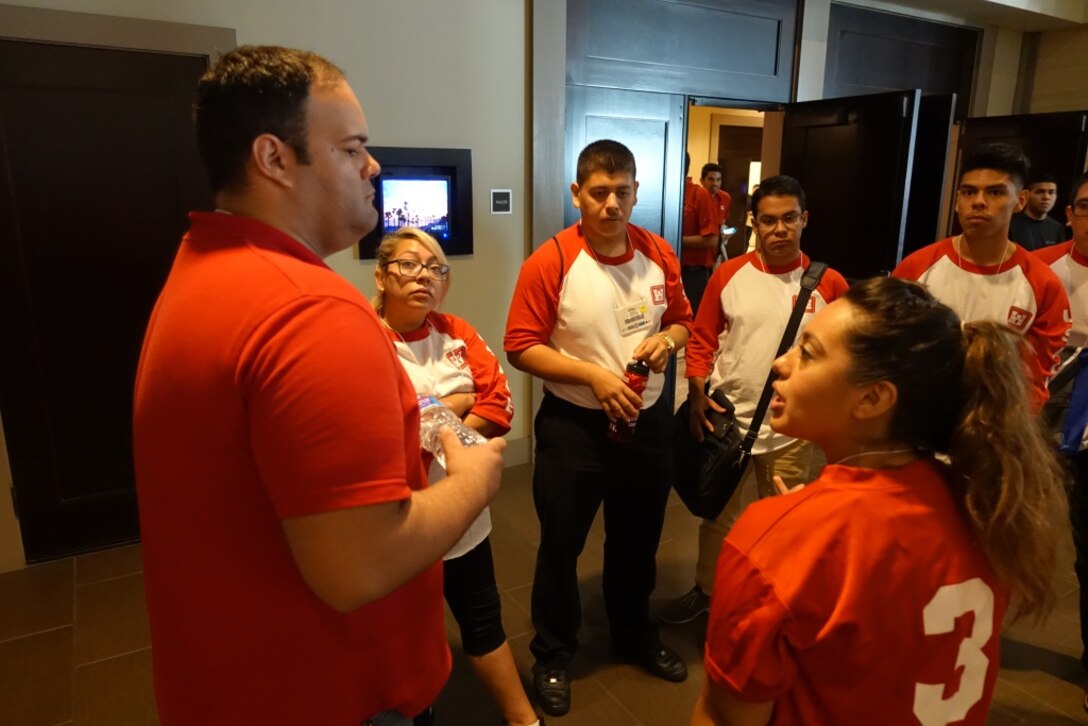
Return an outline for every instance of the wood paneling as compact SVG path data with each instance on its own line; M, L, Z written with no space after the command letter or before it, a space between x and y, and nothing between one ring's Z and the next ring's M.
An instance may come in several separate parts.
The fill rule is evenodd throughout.
M1075 29L1042 33L1039 42L1029 108L1031 113L1039 113L1076 110L1088 108L1088 26Z

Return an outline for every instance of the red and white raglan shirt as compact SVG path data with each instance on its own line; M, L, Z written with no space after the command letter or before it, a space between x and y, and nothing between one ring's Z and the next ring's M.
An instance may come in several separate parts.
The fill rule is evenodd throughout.
M402 335L391 329L386 329L401 363L411 380L417 395L431 395L439 398L460 393L474 393L477 399L469 412L486 420L498 427L497 436L509 431L513 413L513 405L506 377L496 356L472 326L459 317L437 312L430 312L419 329ZM462 556L480 544L491 533L490 509L485 507L454 547L443 558L447 560ZM430 479L432 483L446 474L433 460L430 466Z
M506 352L522 351L543 344L572 359L591 362L621 376L641 341L674 323L691 328L691 309L682 287L678 259L667 241L635 225L626 225L630 243L624 254L614 257L594 255L578 223L541 245L523 264L511 303L504 342ZM566 401L585 408L600 409L600 405L589 386L546 381L546 390ZM643 408L649 408L658 400L664 385L664 375L651 373L643 398Z
M876 470L829 464L816 481L793 494L756 501L745 510L725 540L718 560L708 626L705 665L710 684L747 703L775 702L771 724L880 724L888 726L928 724L984 725L998 675L1000 627L1008 604L1008 591L998 582L948 486L946 468L928 458L901 467Z
M1069 337L1068 345L1078 347L1088 345L1088 257L1075 248L1073 240L1038 249L1033 254L1047 264L1061 282L1068 296L1072 314L1072 326Z
M952 237L917 250L907 257L893 271L892 276L921 282L942 302L952 308L963 321L991 320L1005 323L1025 336L1034 353L1028 363L1032 375L1031 396L1037 411L1049 397L1046 384L1059 362L1059 356L1069 334L1071 315L1068 297L1059 279L1044 262L1017 245L1011 258L997 266L982 266L963 260L956 251Z
M686 351L686 377L708 377L711 390L721 390L734 405L738 423L746 433L750 425L799 292L801 278L810 261L803 253L790 265L765 267L758 253L753 252L727 261L718 267L709 280ZM828 268L810 298L798 331L798 335L812 315L845 292L848 285L840 273ZM779 449L792 443L795 439L773 432L765 419L752 453L761 454Z

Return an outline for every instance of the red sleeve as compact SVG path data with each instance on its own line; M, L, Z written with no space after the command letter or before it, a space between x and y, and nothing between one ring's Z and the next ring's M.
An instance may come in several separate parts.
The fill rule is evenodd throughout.
M559 297L564 271L556 241L549 240L539 247L522 265L509 309L504 341L504 351L509 352L523 351L535 345L549 345L551 336L556 324Z
M718 347L718 338L727 325L727 319L721 303L721 292L735 273L746 261L742 257L719 266L710 277L702 298L685 354L685 378L709 376Z
M797 665L785 633L793 618L790 612L776 595L774 585L754 563L727 539L723 544L717 563L714 591L709 615L705 653L705 669L710 682L744 702L760 703L777 699L792 688L797 676Z
M833 269L828 268L825 272L817 288L817 290L827 304L842 296L847 290L849 285L843 276L838 272Z
M466 343L467 356L475 387L476 402L469 412L498 426L500 430L496 435L503 435L509 431L513 413L511 396L506 377L497 358L486 343L473 327L465 321L455 316L446 316L449 321L452 335Z
M1043 247L1032 251L1033 254L1044 261L1048 266L1055 262L1062 257L1070 253L1073 245L1072 241Z
M934 263L937 257L936 248L942 243L938 242L920 249L903 259L891 273L892 277L918 281L921 277Z
M672 248L663 238L656 238L656 247L660 256L660 264L665 275L667 307L661 321L661 329L677 323L690 331L692 327L692 312L690 303L684 290L680 272L680 262Z
M406 464L406 406L402 392L411 386L377 320L360 307L335 298L319 297L298 299L268 318L247 340L241 354L238 375L241 380L250 422L250 442L257 469L279 518L399 500L410 496Z
M1025 336L1034 353L1028 362L1032 384L1032 400L1037 412L1041 410L1049 395L1047 384L1060 362L1060 354L1068 340L1072 318L1070 304L1065 290L1055 273L1040 261L1031 270L1032 284L1036 291L1038 307L1034 321Z

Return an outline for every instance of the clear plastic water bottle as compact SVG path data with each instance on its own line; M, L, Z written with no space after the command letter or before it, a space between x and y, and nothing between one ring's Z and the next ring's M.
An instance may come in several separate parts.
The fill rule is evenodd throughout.
M455 413L433 396L423 395L418 398L420 425L420 441L422 448L431 453L440 466L445 469L445 458L439 433L442 426L447 426L455 432L462 445L471 446L486 443L487 439L477 431L463 422Z

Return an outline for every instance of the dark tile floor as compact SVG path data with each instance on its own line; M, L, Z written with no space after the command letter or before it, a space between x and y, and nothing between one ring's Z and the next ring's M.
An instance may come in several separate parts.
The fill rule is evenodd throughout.
M144 606L139 546L130 546L58 561L0 575L0 724L7 726L56 726L60 724L134 726L156 723L151 685L148 631ZM609 653L600 588L603 530L597 521L580 564L584 610L583 649L573 668L573 709L566 717L549 719L550 724L673 726L686 723L703 679L701 649L706 617L686 626L663 629L663 638L688 661L692 676L685 683L671 684L653 678L636 668L616 662ZM1062 561L1059 609L1042 625L1021 623L1006 629L1003 640L1003 664L990 724L1088 724L1082 705L1084 675L1079 664L1077 584L1072 574L1070 544ZM521 670L527 676L531 667L529 598L538 529L531 505L529 466L507 469L502 490L492 507L494 551L507 631ZM673 497L669 507L659 555L659 583L653 602L657 607L690 588L696 550L696 522ZM498 725L502 720L460 655L456 655L453 674L437 705L441 726ZM456 627L449 625L456 654Z

